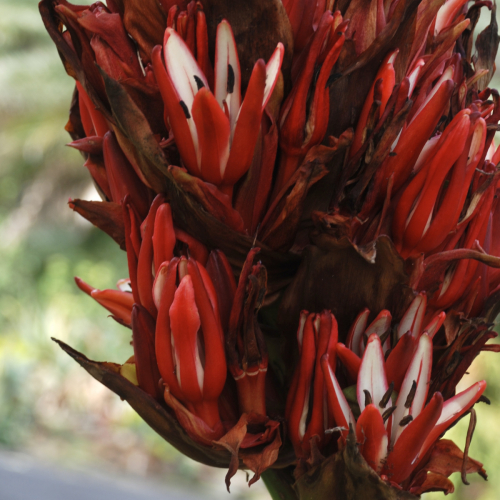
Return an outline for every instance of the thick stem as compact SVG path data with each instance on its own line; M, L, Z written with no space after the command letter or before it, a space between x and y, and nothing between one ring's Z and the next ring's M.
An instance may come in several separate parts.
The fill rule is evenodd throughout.
M294 479L292 474L285 469L268 469L262 473L261 478L269 492L272 500L298 500L298 496L292 486Z

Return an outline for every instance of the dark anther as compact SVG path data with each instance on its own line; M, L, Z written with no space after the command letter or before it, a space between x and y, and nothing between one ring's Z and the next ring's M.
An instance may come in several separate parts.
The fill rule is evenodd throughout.
M228 64L228 68L227 85L227 90L228 94L232 94L234 90L235 78L234 70L233 69L231 65L232 64Z
M415 379L412 384L412 386L406 400L405 405L404 403L405 408L410 408L416 393L417 385Z
M184 101L183 102L181 99L180 104L184 112L186 119L190 119L191 117L189 110L187 106Z
M413 417L412 415L408 415L402 419L399 423L399 425L403 427L410 423L413 419Z
M388 389L381 400L379 404L380 409L381 408L385 408L391 397L392 393L394 389L394 382L391 382Z
M384 422L384 424L396 409L398 407L394 405L395 406L392 406L383 412L382 417Z
M478 398L478 402L483 402L487 404L487 405L491 405L491 402L489 398L484 395L481 395L479 399Z
M196 75L194 75L194 78L198 88L198 90L205 87L205 85L201 79Z
M365 406L372 404L372 399L371 395L369 391L365 389L363 392L365 393Z

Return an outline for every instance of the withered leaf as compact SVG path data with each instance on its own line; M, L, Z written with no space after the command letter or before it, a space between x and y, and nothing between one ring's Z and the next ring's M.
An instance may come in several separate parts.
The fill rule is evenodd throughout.
M122 399L127 401L130 405L149 426L163 438L188 457L201 463L216 467L225 468L229 466L230 456L226 451L212 449L197 443L188 436L166 406L156 400L141 389L134 385L121 375L107 363L92 361L60 340L53 339L60 347L98 381L115 393Z
M68 202L71 208L93 224L113 238L118 244L122 250L125 250L124 221L123 223L122 207L119 204L112 202L88 201L79 199L75 199Z

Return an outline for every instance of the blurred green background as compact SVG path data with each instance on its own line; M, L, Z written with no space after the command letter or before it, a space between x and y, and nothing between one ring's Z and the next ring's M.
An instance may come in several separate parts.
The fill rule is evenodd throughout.
M44 460L74 468L96 467L103 471L151 478L206 492L207 485L215 492L224 490L223 473L201 466L180 455L146 426L124 402L96 382L49 340L51 336L62 339L91 358L122 363L132 354L129 331L108 318L104 310L75 287L72 276L78 276L98 288L112 288L117 280L127 275L126 257L111 239L74 214L66 205L68 198L98 199L80 155L64 145L70 140L64 129L73 83L65 73L52 43L45 31L34 0L0 0L0 450L16 450ZM489 384L486 394L492 401L492 406L478 405L478 425L469 454L484 463L490 475L488 482L469 475L470 487L462 487L459 477L452 477L458 491L448 498L497 500L500 485L498 445L500 441L500 359L494 353L485 353L474 364L466 381L467 385L486 377ZM233 486L232 499L269 498L261 483L247 489L244 473L240 473ZM464 443L468 420L459 423L448 435L462 447ZM430 493L428 500L439 497Z

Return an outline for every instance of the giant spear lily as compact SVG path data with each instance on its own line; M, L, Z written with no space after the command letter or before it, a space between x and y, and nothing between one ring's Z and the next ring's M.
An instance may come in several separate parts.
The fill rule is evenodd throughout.
M59 345L93 376L124 399L162 437L195 461L227 469L226 486L239 468L254 471L250 485L262 477L273 498L302 499L415 498L429 490L453 491L450 472L486 474L483 467L442 435L468 412L474 424L476 403L485 400L486 381L477 381L459 394L455 388L476 356L483 350L496 351L492 323L500 309L500 258L497 150L493 141L500 117L500 96L489 86L499 41L493 3L447 0L351 1L265 0L236 1L112 0L87 6L72 5L65 0L42 0L39 11L75 86L67 128L103 201L70 200L69 206L111 236L126 254L129 273L115 289L97 290L81 276L75 283L132 333L131 356L125 363L93 362L58 340ZM473 42L478 15L490 9L491 23Z

